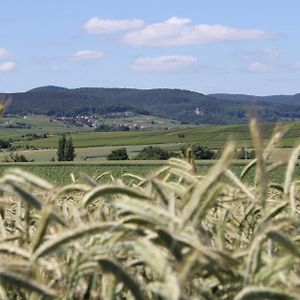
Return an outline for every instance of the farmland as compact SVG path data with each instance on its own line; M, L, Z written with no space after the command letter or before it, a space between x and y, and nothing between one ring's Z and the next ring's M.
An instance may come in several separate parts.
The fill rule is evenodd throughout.
M2 117L0 120L0 135L1 139L6 140L19 141L23 139L26 139L26 135L35 133L38 134L50 134L50 135L62 133L72 133L87 130L84 128L65 123L46 116L32 115L22 117L12 116Z
M3 238L0 249L1 266L0 273L1 280L0 291L4 299L12 299L16 294L21 299L29 299L36 295L47 299L98 299L100 294L103 299L154 299L179 300L183 296L187 299L233 299L237 300L256 299L299 299L298 271L299 265L299 229L298 186L299 170L295 164L300 148L295 150L287 168L279 168L275 173L271 171L267 155L272 149L272 145L262 152L260 142L256 137L258 130L256 124L252 122L252 134L259 159L256 167L246 169L243 176L237 177L245 166L245 161L233 161L234 145L229 143L216 163L198 161L196 169L193 160L170 159L162 169L161 162L108 162L101 165L73 163L47 164L14 164L34 173L45 176L51 182L55 178L56 186L21 170L7 170L1 180L4 194L0 216ZM74 172L83 171L90 174L94 180L74 173L72 185L59 187L65 171ZM130 179L124 176L117 180L104 173L107 168L113 175L118 177L132 171L136 175ZM153 171L151 176L143 175L149 171ZM279 185L270 185L273 181ZM49 173L43 173L48 168Z
M71 183L71 179L70 174L73 173L75 178L79 178L83 173L94 179L103 174L108 173L101 179L106 182L111 180L110 175L111 175L115 178L121 178L125 174L134 174L142 177L151 174L154 170L167 164L167 162L159 161L113 161L111 162L80 162L66 163L68 162L54 163L2 163L0 166L0 176L4 174L9 169L17 167L32 173L50 181L55 184L60 185ZM286 168L282 167L269 174L269 178L270 182L281 183L283 180ZM197 166L199 173L205 175L215 162L216 161L197 161ZM238 176L248 162L243 160L236 160L230 169ZM249 184L253 182L255 171L255 167L247 176L245 179ZM298 167L295 172L295 177L300 179L300 170ZM125 176L124 180L127 181L131 178Z
M221 148L229 139L237 141L239 145L248 147L252 145L248 128L248 125L228 125L224 126L199 126L192 128L171 128L163 130L138 131L122 132L80 132L71 134L76 148L111 146L125 146L134 145L157 144L184 144L197 142L213 148ZM296 122L287 124L288 132L282 140L280 145L283 147L294 147L300 135L300 123ZM31 141L24 141L16 142L15 145L25 146L27 145L39 148L53 148L57 147L58 136L52 136L45 139L39 139ZM264 124L262 127L263 142L267 142L274 128L274 124Z

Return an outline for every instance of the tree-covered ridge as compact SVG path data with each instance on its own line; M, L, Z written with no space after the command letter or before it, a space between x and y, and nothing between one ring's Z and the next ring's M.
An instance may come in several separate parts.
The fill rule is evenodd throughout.
M267 102L272 103L280 103L287 104L300 105L300 93L298 93L294 95L275 95L261 96L242 94L235 94L221 93L218 93L214 94L208 94L207 96L222 100L243 101Z
M4 98L11 98L11 103L7 109L7 113L16 114L29 114L66 115L89 114L93 113L102 114L113 112L131 111L137 113L148 114L177 120L188 123L205 124L221 124L246 123L248 119L248 115L258 114L263 121L272 122L300 119L300 105L289 105L267 101L248 101L216 99L197 92L175 89L147 89L147 90L123 88L84 88L70 89L50 86L37 88L26 92L19 93L3 94Z

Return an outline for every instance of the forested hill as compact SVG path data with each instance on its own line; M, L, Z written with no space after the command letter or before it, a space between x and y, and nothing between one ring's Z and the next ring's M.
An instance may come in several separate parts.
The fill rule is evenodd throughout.
M7 110L7 114L25 114L70 115L96 113L101 114L105 114L111 112L130 111L138 113L154 115L173 119L188 123L205 124L227 124L248 122L248 114L259 113L261 120L270 122L287 120L300 119L300 105L286 105L283 103L270 103L270 101L263 101L255 102L246 100L242 101L234 99L225 100L216 98L199 93L185 90L173 89L149 89L145 90L121 88L85 88L69 89L60 87L48 86L30 90L26 92L18 93L4 94L0 95L6 99L10 98L12 100Z
M208 94L207 96L215 98L222 100L244 101L267 102L288 104L299 105L300 105L300 94L290 95L277 95L263 96L259 96L243 94L231 94L221 93L217 93L215 94Z

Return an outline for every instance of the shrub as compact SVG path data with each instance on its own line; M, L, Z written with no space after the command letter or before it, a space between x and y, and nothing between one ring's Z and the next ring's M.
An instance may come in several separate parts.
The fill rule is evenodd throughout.
M136 155L137 156L133 159L138 160L166 160L172 157L178 156L175 153L167 151L162 148L158 147L149 146L144 148Z
M255 158L255 151L250 149L246 149L243 147L239 149L236 152L236 158L239 159L251 159Z
M216 154L214 150L207 148L209 147L202 146L199 144L194 144L191 146L186 146L182 148L182 151L185 156L187 149L191 149L193 156L194 159L205 160L210 159L214 159Z
M11 147L11 143L8 141L0 140L0 150L1 148L6 149Z
M24 154L20 154L12 152L10 152L9 155L4 158L4 162L28 162L28 160L25 156Z
M107 156L107 160L128 160L128 156L126 148L119 148L121 149L112 150L112 152Z

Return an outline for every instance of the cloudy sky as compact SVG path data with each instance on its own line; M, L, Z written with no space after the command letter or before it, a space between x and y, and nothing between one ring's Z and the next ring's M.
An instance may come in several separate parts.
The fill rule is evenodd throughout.
M0 0L0 92L24 91L34 87L45 85L56 85L68 87L94 86L99 87L130 87L145 88L164 87L188 89L206 93L222 92L255 94L259 95L280 94L292 94L300 92L300 0L253 0L249 1L233 0L153 0L149 1L137 0L25 0Z

